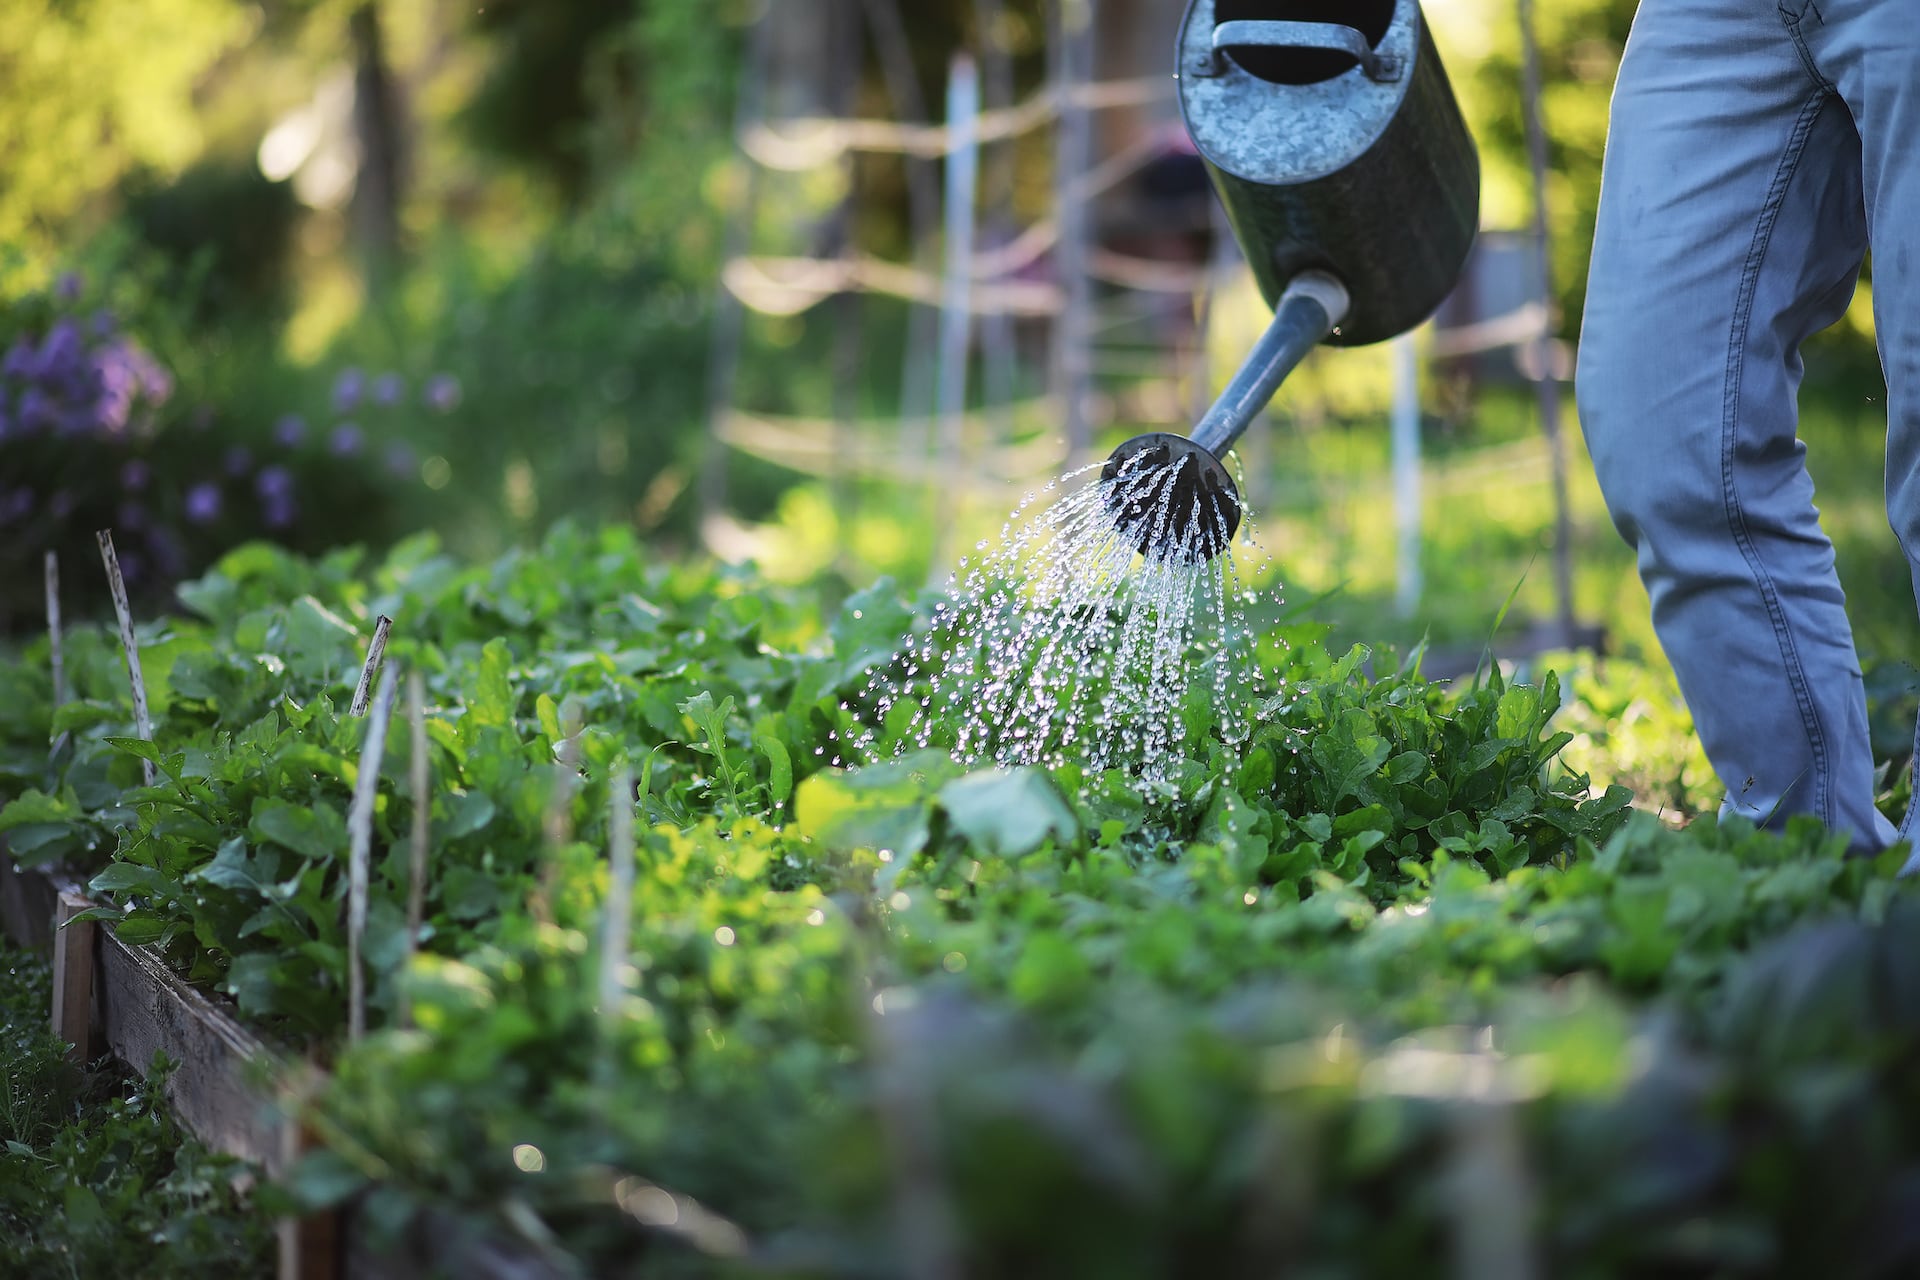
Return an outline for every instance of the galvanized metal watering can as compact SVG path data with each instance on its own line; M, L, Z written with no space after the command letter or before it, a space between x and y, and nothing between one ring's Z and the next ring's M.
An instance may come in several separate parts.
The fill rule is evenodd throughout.
M1179 99L1185 122L1275 319L1190 438L1154 432L1123 443L1102 469L1120 523L1146 555L1210 558L1227 545L1241 520L1238 492L1220 461L1300 360L1320 341L1359 346L1395 337L1424 321L1454 287L1476 235L1479 199L1479 160L1416 0L1190 0L1177 40Z
M1191 0L1178 39L1179 98L1187 129L1209 169L1236 235L1269 303L1276 305L1287 284L1305 270L1321 269L1339 278L1350 294L1350 309L1330 341L1359 346L1393 337L1426 320L1450 291L1465 262L1478 225L1479 168L1477 155L1416 0Z

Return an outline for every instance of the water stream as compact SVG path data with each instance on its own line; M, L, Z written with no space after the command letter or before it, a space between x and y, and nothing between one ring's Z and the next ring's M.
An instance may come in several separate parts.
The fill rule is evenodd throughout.
M1011 512L997 543L983 540L959 565L929 623L871 674L864 701L871 709L849 755L867 763L930 747L944 748L968 766L1079 763L1091 772L1117 768L1149 781L1168 782L1178 760L1198 753L1203 735L1237 745L1248 734L1257 666L1244 608L1254 597L1242 584L1233 549L1208 559L1202 549L1229 541L1216 511L1194 496L1190 513L1173 509L1174 498L1189 499L1169 467L1087 479L1091 466L1047 485ZM1242 553L1254 547L1249 520L1238 534Z

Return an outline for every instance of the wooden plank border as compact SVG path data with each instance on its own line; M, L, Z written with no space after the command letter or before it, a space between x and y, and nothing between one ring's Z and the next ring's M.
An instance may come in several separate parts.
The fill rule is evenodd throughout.
M161 1090L181 1127L208 1147L257 1165L270 1177L281 1175L311 1144L311 1134L282 1116L268 1092L286 1074L284 1057L220 1005L176 974L153 949L124 944L108 929L74 925L91 933L62 937L60 926L91 904L77 883L45 868L17 868L0 833L0 927L16 944L43 951L52 946L70 985L56 987L56 1008L67 1011L57 1027L86 1026L91 1037L86 1053L110 1052L145 1077L159 1052L176 1064ZM282 1221L278 1243L277 1280L417 1280L446 1274L479 1280L559 1280L561 1273L538 1255L503 1243L478 1225L441 1212L425 1215L390 1253L374 1253L350 1210ZM80 971L91 968L90 981L83 987Z
M75 920L92 905L78 890L66 889L57 894L53 930L52 1001L52 1028L55 1035L69 1044L69 1060L84 1064L96 1057L94 1027L95 960L97 953L96 925L93 920Z

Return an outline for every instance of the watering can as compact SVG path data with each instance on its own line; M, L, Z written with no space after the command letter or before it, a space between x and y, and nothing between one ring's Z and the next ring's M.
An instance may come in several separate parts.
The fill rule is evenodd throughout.
M1423 322L1451 290L1465 264L1478 224L1480 165L1417 0L1190 0L1178 36L1177 73L1182 117L1275 319L1190 437L1156 431L1127 441L1107 460L1108 500L1125 532L1147 554L1211 557L1227 546L1242 516L1237 490L1220 460L1303 357L1320 342L1359 346L1392 338Z

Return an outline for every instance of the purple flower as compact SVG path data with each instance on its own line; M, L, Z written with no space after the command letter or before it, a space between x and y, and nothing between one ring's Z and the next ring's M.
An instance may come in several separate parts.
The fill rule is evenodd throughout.
M106 338L112 335L118 327L116 318L111 311L103 309L94 314L90 321L90 328L94 336L100 338Z
M35 370L34 357L34 347L30 339L23 335L17 338L9 348L4 360L0 360L0 376L19 378L25 378L31 376Z
M18 410L19 425L27 433L50 428L56 424L56 408L38 385L28 387L22 395Z
M39 358L40 367L43 372L67 372L63 367L69 365L81 356L83 348L79 326L70 318L62 318L53 325L42 342Z
M196 524L207 524L218 518L222 505L221 493L217 485L211 482L203 482L192 487L186 496L186 515L189 521Z
M169 528L158 527L150 531L147 540L147 548L152 556L159 573L164 577L174 579L182 577L187 568L186 559L179 540Z
M58 303L64 306L70 306L77 301L83 289L82 277L76 272L69 271L64 273L57 279L53 291L53 296Z
M297 506L290 494L275 494L264 498L262 504L263 520L267 528L277 530L286 528L293 523L297 514Z
M405 478L412 475L417 465L417 455L411 446L403 442L396 442L387 446L384 452L384 460L388 471L397 477Z
M275 442L284 448L291 449L298 448L305 440L307 427L303 418L295 414L289 414L280 419L274 429Z
M398 373L388 372L381 375L374 380L371 393L373 402L380 406L389 407L398 403L404 395L404 381Z
M336 412L344 414L352 411L360 404L364 390L365 377L358 368L349 367L341 372L336 379L333 389L333 405Z
M356 423L348 422L337 427L330 433L328 446L331 453L341 457L350 457L359 453L364 443L364 433Z
M461 383L452 374L442 373L430 378L424 389L423 397L427 405L436 412L448 413L458 406L462 397Z
M223 468L226 474L233 477L243 476L251 467L253 460L251 452L243 446L236 445L228 448L223 459Z
M275 464L262 469L255 478L255 491L263 501L270 501L276 498L290 498L294 487L293 475L287 467Z
M138 492L146 489L151 477L151 472L147 462L138 458L126 461L121 467L119 477L122 488L130 492Z

